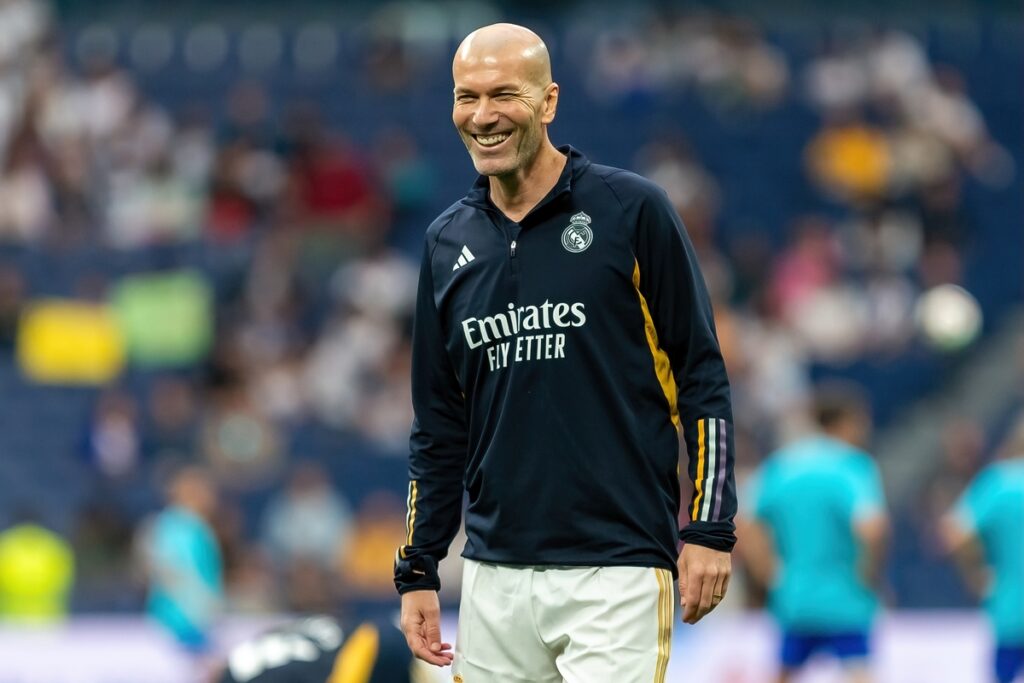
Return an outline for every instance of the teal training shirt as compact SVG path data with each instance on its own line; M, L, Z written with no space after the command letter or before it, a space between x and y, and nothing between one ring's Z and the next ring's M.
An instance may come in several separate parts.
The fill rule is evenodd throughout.
M205 632L219 609L223 596L222 561L218 544L213 532L207 523L192 512L180 507L170 507L159 514L154 521L148 548L153 574L147 608L149 614L181 638Z
M845 443L823 436L812 436L793 443L771 455L754 476L747 499L752 507L752 515L771 531L779 558L775 585L770 588L769 605L783 629L795 632L825 634L868 630L877 607L876 596L860 577L858 566L861 551L853 530L856 520L874 515L883 515L885 507L880 475L876 464L868 454Z
M954 514L961 525L978 537L982 545L986 561L992 571L993 581L984 600L984 606L993 624L997 641L1000 645L1024 646L1024 458L1015 458L990 465L981 472L964 493L957 505Z

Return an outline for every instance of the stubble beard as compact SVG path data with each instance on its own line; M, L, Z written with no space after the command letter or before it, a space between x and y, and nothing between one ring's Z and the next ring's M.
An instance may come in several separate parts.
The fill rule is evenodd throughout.
M485 159L479 160L473 150L473 137L463 134L463 140L469 152L475 168L479 174L492 177L510 176L531 165L539 152L541 144L541 133L535 126L520 128L516 132L520 134L519 144L511 152L511 157L507 159ZM489 167L488 165L497 161L500 165Z

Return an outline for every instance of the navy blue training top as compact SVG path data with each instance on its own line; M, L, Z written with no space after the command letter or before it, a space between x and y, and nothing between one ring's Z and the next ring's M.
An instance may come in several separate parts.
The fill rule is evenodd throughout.
M489 199L487 177L481 177L468 195L441 214L427 230L419 283L413 340L412 392L415 417L411 438L407 539L396 555L395 578L399 592L440 587L436 568L457 532L466 491L466 559L515 565L664 567L676 573L677 539L726 551L734 546L735 483L729 384L715 332L710 303L689 237L663 190L637 174L591 163L575 149L562 147L568 161L553 190L518 224L503 214ZM688 507L689 524L679 533L679 435L684 435L694 493Z

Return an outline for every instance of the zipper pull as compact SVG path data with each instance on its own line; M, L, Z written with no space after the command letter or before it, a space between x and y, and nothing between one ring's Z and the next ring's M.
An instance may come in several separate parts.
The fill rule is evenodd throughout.
M517 243L514 239L510 244L510 248L511 256L513 259L516 255Z

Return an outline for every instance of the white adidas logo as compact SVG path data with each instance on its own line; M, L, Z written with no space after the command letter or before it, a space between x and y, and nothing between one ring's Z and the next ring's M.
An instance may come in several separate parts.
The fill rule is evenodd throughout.
M465 244L462 248L461 253L456 263L452 269L454 271L464 266L465 266L476 258Z

